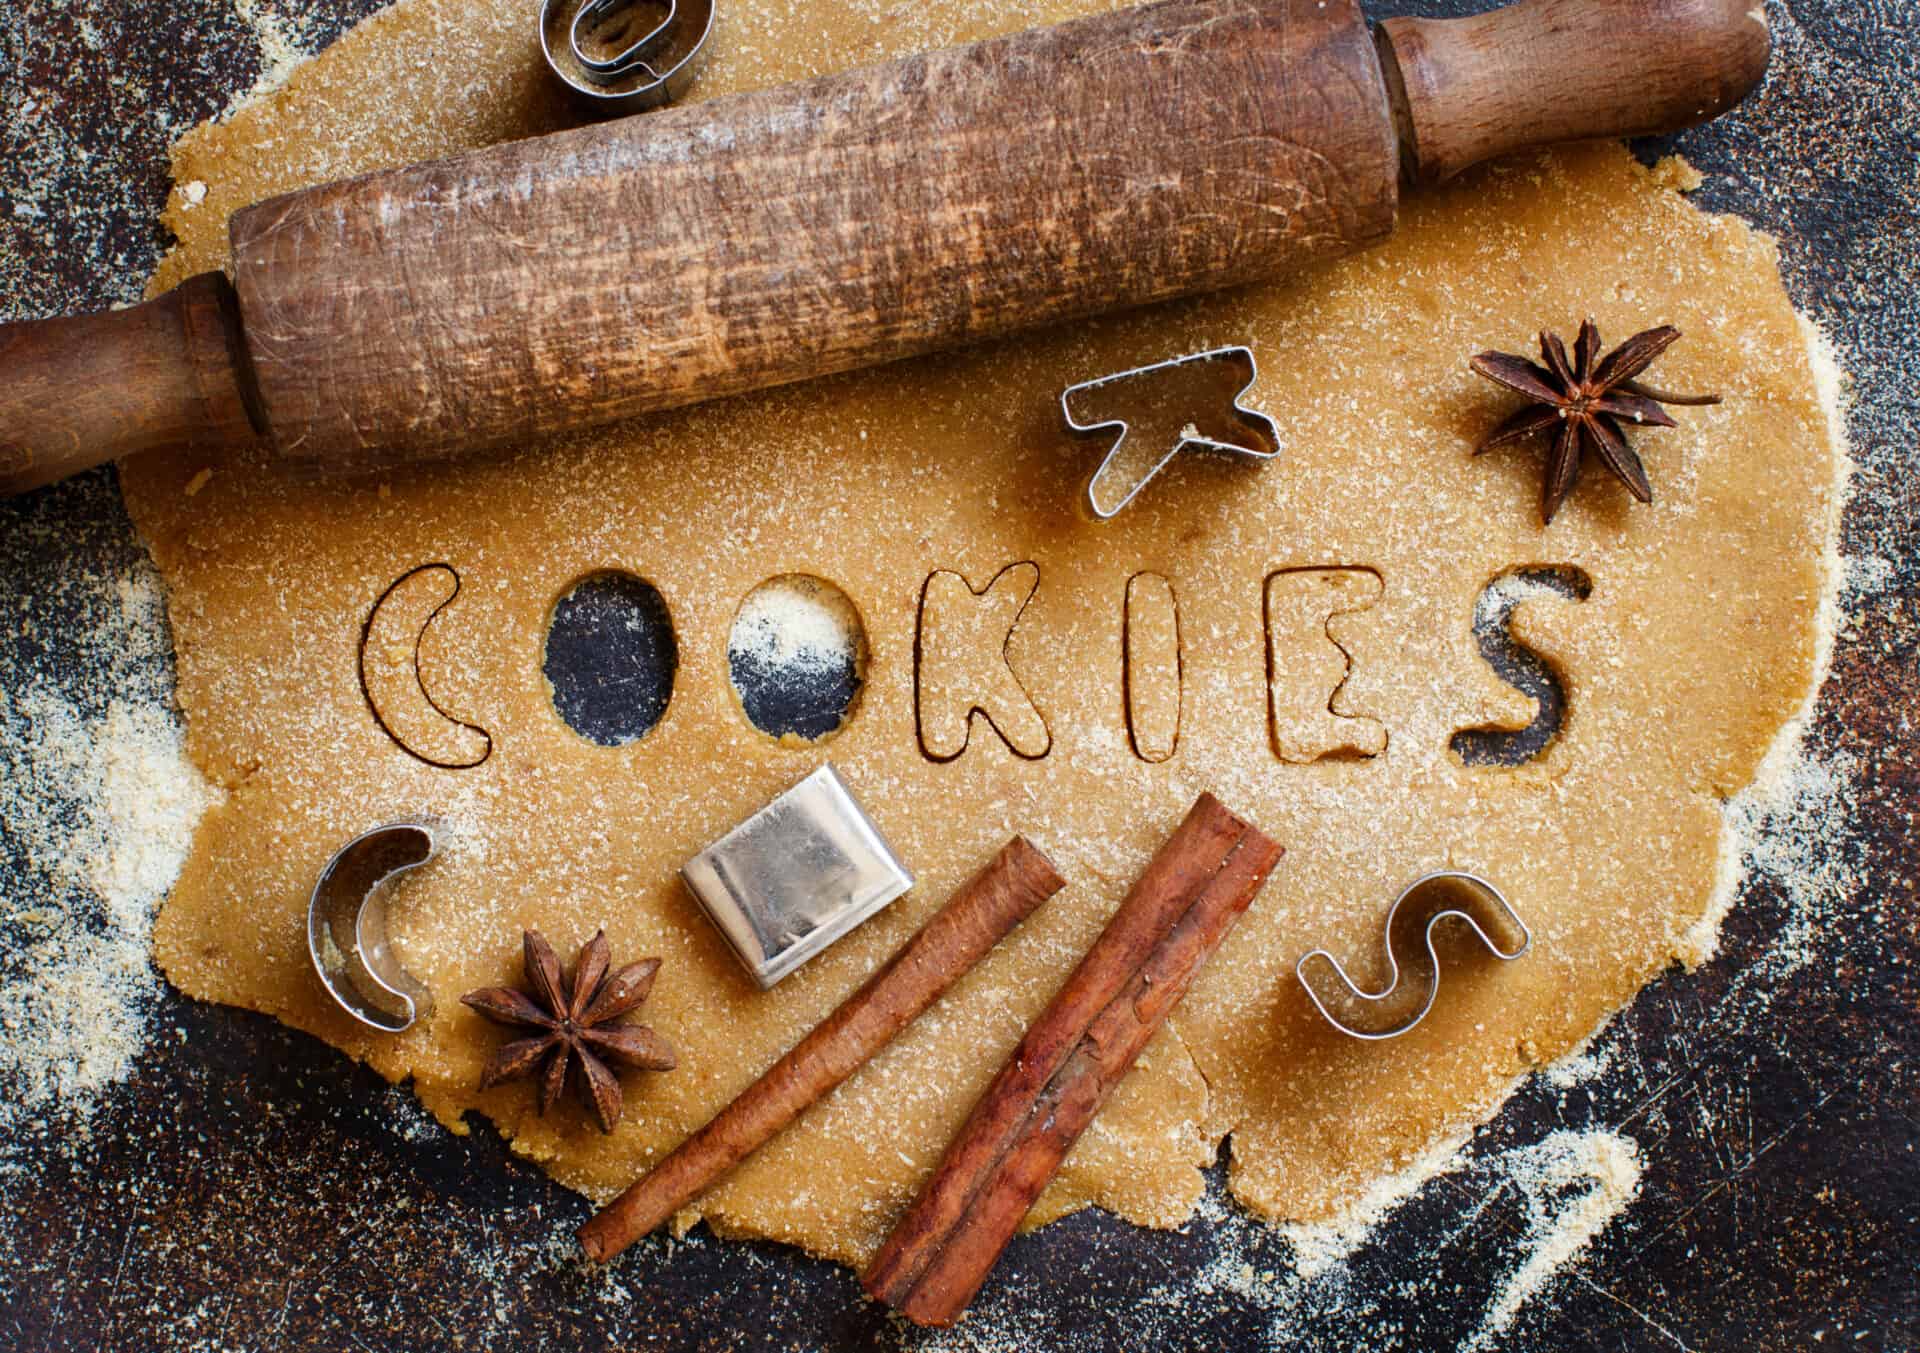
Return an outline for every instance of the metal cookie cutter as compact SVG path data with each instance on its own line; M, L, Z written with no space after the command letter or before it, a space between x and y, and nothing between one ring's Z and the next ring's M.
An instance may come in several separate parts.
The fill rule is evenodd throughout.
M380 826L350 841L327 863L311 896L308 915L308 939L311 962L323 985L344 1010L372 1028L397 1034L431 1013L433 1005L429 990L403 969L388 942L386 882L431 860L439 849L432 824L418 821L400 821Z
M1405 1034L1421 1022L1433 1005L1439 987L1439 961L1434 944L1434 932L1443 921L1461 920L1494 956L1506 962L1520 958L1530 948L1531 934L1500 892L1488 881L1467 872L1435 872L1415 880L1403 890L1389 911L1384 930L1389 980L1381 992L1369 993L1359 989L1336 959L1324 949L1314 949L1299 960L1295 973L1318 1011L1339 1030L1358 1039L1381 1040ZM1332 970L1332 980L1316 981L1308 972L1316 959ZM1405 952L1409 960L1409 981L1403 988L1396 952ZM1414 934L1420 936L1424 961L1411 949Z
M1180 357L1069 386L1061 395L1061 407L1069 431L1081 435L1106 434L1112 439L1109 449L1087 484L1086 505L1097 520L1107 520L1121 512L1168 463L1189 446L1231 453L1263 461L1276 457L1281 449L1277 426L1269 416L1239 403L1257 381L1257 366L1251 349L1238 344ZM1213 375L1219 387L1204 401L1193 400L1195 373ZM1151 421L1117 413L1116 409L1152 408L1159 416Z
M693 78L695 59L709 36L714 20L714 0L544 0L540 22L541 42L547 64L582 109L598 117L638 112L664 105L680 96Z
M914 881L828 762L692 859L682 870L682 878L755 981L765 990L909 889Z

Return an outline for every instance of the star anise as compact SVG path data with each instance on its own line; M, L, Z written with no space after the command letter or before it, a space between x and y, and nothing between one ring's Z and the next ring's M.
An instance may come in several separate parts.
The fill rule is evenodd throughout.
M463 1003L497 1024L538 1031L500 1047L483 1069L478 1089L538 1073L540 1113L547 1114L568 1078L569 1064L577 1064L576 1087L606 1133L611 1133L622 1114L622 1089L608 1061L643 1070L666 1071L676 1067L673 1047L647 1026L613 1024L646 1000L661 962L656 957L640 960L609 974L609 947L602 931L580 949L570 985L565 982L556 952L538 932L529 930L523 936L525 973L532 995L507 987L479 989L462 997Z
M1720 403L1719 395L1687 396L1652 389L1635 381L1681 334L1675 327L1663 326L1640 332L1600 358L1601 334L1591 318L1582 323L1571 362L1559 336L1544 331L1539 338L1545 367L1521 356L1487 351L1470 359L1473 371L1533 400L1496 428L1476 448L1475 454L1543 432L1551 437L1542 502L1544 521L1549 524L1578 479L1584 454L1593 453L1643 504L1652 502L1652 489L1641 461L1626 440L1623 421L1658 427L1677 426L1660 405L1707 405Z

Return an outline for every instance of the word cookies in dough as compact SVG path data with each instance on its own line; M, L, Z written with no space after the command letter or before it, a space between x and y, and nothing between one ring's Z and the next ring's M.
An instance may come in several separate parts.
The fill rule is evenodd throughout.
M563 1183L605 1199L706 1119L835 1005L1016 830L1042 844L1071 882L924 1019L698 1204L711 1223L858 1263L879 1243L1018 1036L1085 950L1152 851L1203 787L1288 847L1280 869L1072 1155L1033 1219L1096 1203L1146 1225L1181 1222L1228 1132L1235 1194L1263 1216L1319 1218L1495 1106L1526 1069L1567 1050L1683 952L1714 891L1722 814L1813 682L1837 465L1805 338L1765 236L1701 211L1610 144L1497 165L1408 200L1389 244L1299 278L656 418L508 455L317 487L245 456L145 458L122 471L129 505L167 581L192 758L225 789L156 928L157 959L184 992L268 1012L413 1085L450 1128L476 1108ZM521 0L403 0L228 118L180 141L169 223L181 238L154 285L223 264L227 213L271 193L559 126ZM758 993L676 880L678 865L829 755L920 879L916 889L770 992ZM1477 350L1525 351L1541 326L1569 333L1590 313L1610 341L1660 322L1683 329L1658 383L1726 396L1638 439L1657 497L1646 507L1595 470L1543 531L1536 451L1469 452L1515 401L1466 370ZM497 1034L455 998L515 978L524 927L538 927L566 955L603 926L616 956L664 959L647 1020L681 1052L679 1071L630 1077L625 1120L606 1138L570 1100L540 1119L529 1083L472 1090ZM1068 438L1058 393L1091 377L1234 342L1252 347L1262 375L1246 401L1276 419L1285 449L1266 465L1184 454L1111 524L1087 522L1075 506L1100 447ZM1374 981L1385 908L1414 875L1467 867L1498 882L1535 935L1524 962L1455 967L1425 1025L1387 1045L1344 1039L1314 1013L1291 971L1303 951L1325 945ZM447 824L445 855L400 885L396 943L438 999L432 1017L398 1038L362 1030L331 1005L307 966L305 896L332 850L379 821L425 812ZM831 582L853 602L867 647L864 690L846 726L821 747L784 745L750 725L728 683L728 631L744 597L768 577L799 573ZM667 604L679 660L670 702L650 733L617 749L589 743L560 719L541 669L555 599L605 570L644 578ZM723 12L695 99L1070 17L1094 1L982 6L935 0L871 19L794 3ZM1455 734L1525 727L1535 706L1487 666L1470 627L1484 592L1514 571L1544 568L1580 586L1524 592L1509 626L1564 690L1565 724L1545 752L1517 766L1464 764Z

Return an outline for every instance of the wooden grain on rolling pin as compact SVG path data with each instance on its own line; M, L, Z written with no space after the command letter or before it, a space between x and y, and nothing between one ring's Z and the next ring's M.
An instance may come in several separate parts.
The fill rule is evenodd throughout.
M1769 39L1748 0L1530 0L1466 20L1389 20L1376 45L1354 0L1169 0L759 92L732 95L291 194L235 215L232 268L128 312L0 326L0 494L21 491L122 455L168 445L230 446L263 436L284 459L345 473L498 446L959 345L1044 324L1262 279L1383 240L1393 225L1399 181L1440 177L1488 157L1565 139L1674 130L1732 106L1764 73Z
M778 88L669 109L430 165L302 192L240 212L232 221L236 278L264 403L283 451L347 466L386 458L362 433L402 421L414 453L463 451L479 440L519 439L857 367L1026 327L1040 304L1056 319L1233 283L1384 238L1394 221L1397 157L1374 55L1352 1L1177 0Z

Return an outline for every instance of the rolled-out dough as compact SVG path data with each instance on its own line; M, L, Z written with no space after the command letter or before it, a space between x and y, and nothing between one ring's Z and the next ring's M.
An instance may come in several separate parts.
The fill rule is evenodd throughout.
M982 1088L1198 790L1210 789L1289 848L1274 878L1070 1158L1033 1220L1095 1202L1154 1226L1185 1219L1227 1133L1236 1196L1271 1218L1318 1218L1497 1104L1523 1071L1568 1049L1675 958L1714 890L1723 798L1741 788L1812 682L1836 466L1803 335L1764 236L1697 210L1615 145L1502 164L1407 202L1396 238L1375 252L1293 280L668 416L511 455L316 487L248 457L159 456L125 467L126 498L167 580L192 757L229 794L206 818L155 934L159 963L185 992L272 1013L414 1087L450 1127L476 1108L565 1184L605 1198L703 1121L854 987L1014 831L1046 847L1071 884L898 1042L699 1204L712 1223L858 1262L897 1217ZM180 141L169 221L181 240L154 285L223 263L225 214L268 193L556 126L526 0L404 0L295 73L283 89ZM913 892L769 993L757 993L675 880L681 862L830 755L920 879ZM1513 403L1466 370L1473 351L1525 351L1540 326L1569 333L1590 312L1611 341L1663 321L1686 332L1655 373L1660 385L1726 395L1637 440L1658 496L1648 508L1596 473L1542 531L1535 453L1468 454ZM462 991L514 979L525 926L569 952L603 925L617 957L665 960L646 1018L681 1051L679 1071L627 1077L627 1117L609 1139L569 1103L538 1119L530 1084L471 1090L497 1033L457 1003ZM1111 525L1083 521L1075 506L1098 446L1065 435L1058 392L1087 378L1233 342L1254 348L1262 375L1248 401L1278 419L1286 450L1262 467L1186 453ZM1534 931L1526 960L1454 964L1427 1023L1388 1045L1347 1040L1316 1018L1291 970L1317 944L1377 977L1384 910L1411 877L1444 865L1496 880ZM408 879L394 907L398 946L438 999L432 1019L400 1038L369 1034L332 1007L307 967L302 912L313 877L336 846L380 820L423 812L446 822L446 855ZM754 585L789 572L829 579L859 608L869 647L864 694L846 728L821 747L786 746L754 730L728 687L728 628ZM671 608L681 665L663 721L629 747L591 745L558 719L540 671L549 608L581 576L615 568L652 581ZM1098 0L1034 3L724 4L695 98L1071 16ZM1591 575L1589 599L1522 604L1513 631L1561 674L1570 713L1560 740L1525 767L1467 769L1448 747L1458 728L1526 724L1532 708L1482 662L1469 623L1480 591L1512 567L1558 563ZM915 635L930 577L942 606L965 608L1011 565L1038 579L978 696L1025 753L973 715L958 757L927 756L922 728L951 736L968 705L916 712ZM415 632L422 690L397 727L441 709L492 739L479 765L449 770L407 752L371 714L357 674L362 625L396 579L441 563L461 585L437 616L382 622L384 683ZM969 652L937 652L925 699L965 702ZM1123 678L1128 587L1136 605L1140 752ZM1299 618L1317 588L1332 613L1326 647ZM960 613L936 629L977 644L983 627Z

